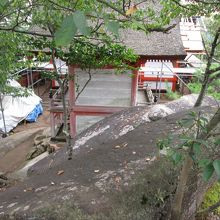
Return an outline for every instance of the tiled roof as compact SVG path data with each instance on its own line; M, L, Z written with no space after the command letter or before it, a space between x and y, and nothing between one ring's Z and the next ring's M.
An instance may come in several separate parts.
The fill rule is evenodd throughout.
M186 55L181 38L179 26L179 22L177 21L178 24L172 29L168 33L156 32L152 32L146 35L144 32L140 31L134 31L130 29L126 30L124 30L121 34L123 41L124 44L128 47L134 50L136 54L141 55L146 55L150 56L151 55L155 56L172 55L178 56L179 55Z

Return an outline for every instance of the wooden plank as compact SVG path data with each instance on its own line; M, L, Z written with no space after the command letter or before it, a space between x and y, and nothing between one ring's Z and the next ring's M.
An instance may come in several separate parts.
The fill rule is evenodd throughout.
M163 71L162 69L162 72L169 72L171 76L173 71L173 73L194 73L198 70L195 68L170 68L170 71L167 70ZM141 67L139 71L142 72L161 72L161 68L153 68L145 67ZM167 73L166 75L168 75Z
M108 106L110 107L104 106L92 106L80 105L76 105L72 108L71 112L73 112L77 114L78 115L106 115L114 113L122 110L126 108L127 107L114 107ZM63 113L63 107L61 106L55 106L50 108L51 113Z

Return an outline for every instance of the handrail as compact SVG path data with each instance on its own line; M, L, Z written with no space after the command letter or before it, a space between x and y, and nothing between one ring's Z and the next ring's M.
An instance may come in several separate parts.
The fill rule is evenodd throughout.
M13 76L18 74L24 71L28 70L28 68L23 68L25 69L22 69L12 74Z
M61 88L57 89L52 98L54 101L56 99L58 95L61 91Z
M164 62L162 60L161 64L162 62L162 68L160 68L160 71L148 71L151 72L156 72L158 77L160 78L160 82L158 83L161 83L162 74L163 70L163 65L166 66L171 73L172 74L166 74L164 75L165 77L170 76L176 76L183 84L184 85L188 88L191 93L191 90L188 86L180 77L181 76L195 76L195 74L178 74L174 73L171 67ZM141 72L145 72L143 71L139 71L139 75L141 75Z
M165 66L167 66L167 67L173 74L174 75L188 88L191 93L191 90L188 86L178 75L179 74L174 73L171 68L167 65L166 64L167 63L161 62L165 64Z

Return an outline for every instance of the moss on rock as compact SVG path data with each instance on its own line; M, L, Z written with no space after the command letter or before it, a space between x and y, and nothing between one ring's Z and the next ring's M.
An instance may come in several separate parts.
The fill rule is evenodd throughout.
M218 202L220 198L220 183L215 183L207 192L205 195L203 202L201 206L201 209L206 209L211 206ZM218 208L213 212L216 214L220 216L220 207Z

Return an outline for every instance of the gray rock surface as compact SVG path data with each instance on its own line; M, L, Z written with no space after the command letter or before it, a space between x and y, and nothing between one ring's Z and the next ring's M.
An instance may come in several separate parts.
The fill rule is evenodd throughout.
M156 105L149 110L148 115L149 120L154 121L156 121L162 118L166 117L166 116L174 113L174 111L165 105L159 105L161 104L157 105Z
M30 168L29 173L29 178L23 182L0 193L0 214L17 213L28 213L33 216L34 211L53 205L60 208L59 204L63 204L71 201L72 205L81 209L86 216L89 215L90 217L80 219L92 219L91 217L94 213L113 214L117 215L109 219L117 219L120 213L121 219L147 219L151 220L161 219L169 207L164 207L170 203L166 202L162 203L160 199L168 201L175 189L176 176L170 164L162 158L157 159L158 149L156 146L158 140L165 137L169 134L173 134L175 136L178 132L179 128L176 122L187 115L187 111L183 111L191 108L192 102L185 98L181 100L182 105L178 100L167 104L159 109L166 109L165 113L166 117L156 121L150 121L148 116L149 112L149 108L141 107L133 107L108 117L96 124L79 135L72 143L73 149L73 159L68 162L65 148L45 158ZM140 205L145 192L150 199L145 206ZM213 112L213 110L207 107L196 109L206 112ZM206 105L215 105L215 101L210 98ZM173 110L178 113L171 114ZM124 212L125 218L122 218ZM151 107L152 110L155 106Z

